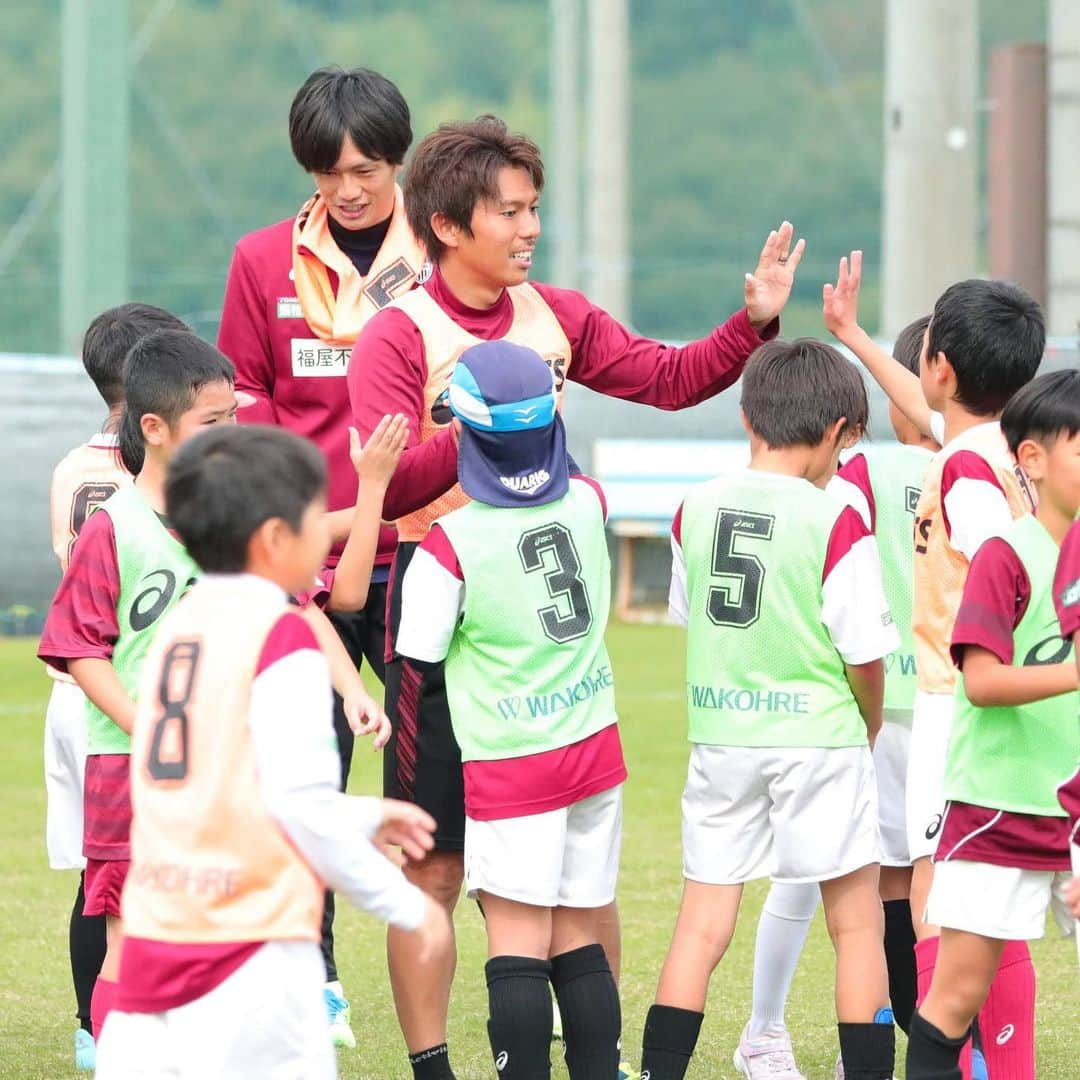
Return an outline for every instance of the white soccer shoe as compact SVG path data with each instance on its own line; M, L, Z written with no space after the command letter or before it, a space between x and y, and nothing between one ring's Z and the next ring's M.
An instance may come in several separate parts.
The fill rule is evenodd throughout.
M749 1024L743 1030L733 1057L734 1068L749 1080L808 1080L797 1068L789 1033L784 1029L777 1033L751 1040L749 1036Z
M834 1080L845 1080L845 1073L842 1058L839 1054L836 1063ZM892 1080L896 1080L895 1076Z

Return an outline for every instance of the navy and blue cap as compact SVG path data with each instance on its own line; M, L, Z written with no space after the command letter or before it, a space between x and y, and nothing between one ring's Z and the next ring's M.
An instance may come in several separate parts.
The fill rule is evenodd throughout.
M534 350L501 339L473 345L462 353L454 369L448 392L449 409L461 422L458 467L459 482L467 495L480 502L501 507L539 506L562 498L568 490L570 473L563 422L556 408L553 371Z

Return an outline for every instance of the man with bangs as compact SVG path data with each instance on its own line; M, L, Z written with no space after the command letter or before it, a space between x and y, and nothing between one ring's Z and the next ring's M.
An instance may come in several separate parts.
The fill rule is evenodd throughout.
M410 162L403 193L409 223L435 265L430 279L374 316L360 332L346 378L355 425L365 440L385 413L403 413L409 421L409 443L386 494L384 514L397 520L399 542L389 589L385 704L395 729L384 758L384 793L419 803L436 819L435 850L405 873L452 911L462 888L465 814L461 756L451 730L442 664L415 664L395 652L403 573L434 521L468 501L458 483L458 444L445 394L457 359L471 345L500 338L535 350L553 370L559 403L568 379L608 395L673 411L698 404L736 382L751 351L778 333L778 317L788 298L805 242L793 244L793 228L787 221L769 235L754 273L746 275L743 307L704 338L679 349L633 334L578 292L527 281L541 229L537 207L545 173L538 146L493 116L444 125L421 141ZM422 963L406 936L389 931L388 954L396 1006L416 1080L452 1079L446 1044L446 1017L456 958L453 946ZM618 977L619 926L613 904L599 936ZM581 756L602 752L589 738L571 749ZM553 578L553 603L562 597Z
M397 178L412 138L409 108L395 84L373 70L327 67L313 72L297 92L289 113L289 133L294 157L313 180L317 191L293 216L244 236L237 244L227 283L217 345L235 363L238 398L247 404L238 415L239 422L276 424L315 442L328 462L327 498L333 543L312 601L325 606L357 501L357 476L349 456L349 408L344 376L351 347L364 323L395 297L413 287L424 263L423 249L408 226ZM379 678L383 678L385 585L396 540L392 529L383 529L367 603L361 611L327 612L354 664L366 660ZM354 1047L349 1007L338 979L333 949L334 894L327 892L323 928L323 953L327 971L326 1002L336 1044ZM354 737L336 693L334 712L344 790L351 764Z

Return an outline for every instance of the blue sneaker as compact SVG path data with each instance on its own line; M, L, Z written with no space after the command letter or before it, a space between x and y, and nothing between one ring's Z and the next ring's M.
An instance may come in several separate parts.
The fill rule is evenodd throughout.
M349 1003L344 997L341 983L336 981L324 986L324 999L327 1009L329 1024L334 1044L338 1047L355 1048L356 1040L350 1026L351 1010Z
M96 1066L96 1046L95 1041L91 1033L80 1027L75 1033L74 1043L75 1047L75 1069L81 1071L93 1071Z

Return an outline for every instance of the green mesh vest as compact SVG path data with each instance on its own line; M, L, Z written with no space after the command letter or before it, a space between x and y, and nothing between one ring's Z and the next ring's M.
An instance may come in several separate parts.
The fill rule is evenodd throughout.
M875 536L879 551L884 591L901 641L900 648L884 658L885 676L885 709L910 713L913 709L916 690L914 639L911 628L914 553L913 544L914 514L925 473L933 454L922 447L897 444L868 447L864 451L875 504Z
M601 509L595 492L584 482L572 481L567 495L553 503L530 508L496 508L474 501L438 520L454 547L464 576L466 592L464 614L454 634L445 663L445 678L453 728L465 760L498 760L531 755L571 745L616 722L612 671L604 640L610 602L610 566Z
M822 582L828 538L843 507L831 496L803 480L753 469L712 480L692 490L682 506L681 542L686 564L689 613L687 648L687 695L691 742L730 746L846 747L867 744L866 728L845 676L844 665L822 621Z
M1080 752L1080 729L1076 722L1076 693L1067 693L1022 706L978 708L966 698L962 671L957 681L955 710L948 751L944 793L947 799L1017 813L1051 816L1066 816L1055 792L1074 771ZM1034 514L1016 520L1003 536L1022 562L1032 588L1028 606L1013 633L1014 667L1074 661L1072 644L1062 640L1053 601L1052 583L1059 549Z
M179 542L171 535L134 485L128 485L113 495L100 507L113 521L120 585L117 617L119 635L113 649L112 664L125 690L134 698L143 662L160 618L172 608L198 573L196 565ZM130 753L130 738L107 715L87 700L88 754Z

